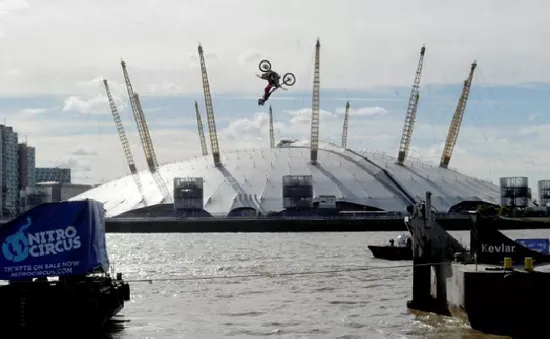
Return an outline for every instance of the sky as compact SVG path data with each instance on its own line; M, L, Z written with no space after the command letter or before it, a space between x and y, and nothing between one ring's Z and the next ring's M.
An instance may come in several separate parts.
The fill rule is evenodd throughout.
M92 183L104 182L129 174L101 80L108 79L127 131L137 165L145 169L143 153L129 107L120 65L121 58L125 59L135 92L140 94L159 163L171 163L201 154L193 104L197 99L207 128L197 44L203 44L213 100L221 151L269 146L267 105L259 108L256 103L266 83L257 78L259 60L268 58L278 73L294 72L297 83L287 91L276 92L268 102L273 106L276 138L309 139L315 42L318 37L321 43L321 140L340 144L345 102L349 101L352 108L347 148L397 155L410 90L422 44L427 48L420 90L421 96L409 157L438 164L452 115L472 61L478 63L459 138L449 166L467 174L497 182L500 176L528 176L534 193L538 179L550 179L550 111L550 38L550 1L468 0L458 2L386 0L297 1L219 0L184 1L168 0L59 0L37 1L13 0L0 2L0 119L19 133L19 139L37 148L37 166L71 166L75 182Z

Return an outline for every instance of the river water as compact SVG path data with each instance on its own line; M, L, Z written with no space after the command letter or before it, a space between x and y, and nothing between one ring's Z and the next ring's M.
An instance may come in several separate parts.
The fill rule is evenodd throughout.
M291 233L145 234L107 234L107 240L110 259L115 271L123 273L126 280L153 279L152 283L136 281L131 283L131 299L117 318L117 330L109 334L108 338L261 338L265 336L286 338L490 338L473 331L456 320L432 315L413 313L407 310L406 301L411 298L412 280L412 267L403 267L411 262L391 262L374 259L366 244L383 244L398 233L366 232L362 233ZM223 278L228 276L351 269L349 268L370 267L364 271L334 273L230 278ZM550 237L550 230L532 231L505 231L509 237ZM218 277L214 279L155 281L157 277L178 279L191 277ZM450 232L467 245L469 238L468 232Z

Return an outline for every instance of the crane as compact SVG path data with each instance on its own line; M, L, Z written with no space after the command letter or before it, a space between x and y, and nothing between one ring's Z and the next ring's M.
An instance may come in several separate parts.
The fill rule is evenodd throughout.
M315 57L313 86L312 105L311 129L310 152L310 160L313 165L317 164L318 151L319 133L319 108L320 104L319 100L320 82L320 42L317 38Z
M168 190L164 181L157 171L158 165L152 142L138 94L134 92L130 81L125 61L123 59L121 63L128 94L130 103L135 121L137 126L145 156L148 167L158 187L164 198L163 201L171 202L173 201L172 196Z
M214 164L217 168L222 165L221 160L217 135L216 128L215 118L213 110L212 101L206 66L204 58L202 45L199 44L198 49L199 56L200 60L202 77L204 97L208 123L209 133L211 144L211 148L213 156Z
M468 78L464 82L463 89L450 125L440 163L440 168L448 168L449 163L458 137L466 106L473 78L474 72L477 66L475 59L471 66Z
M269 124L270 142L270 148L272 148L272 150L275 146L274 131L273 124L273 114L271 104L269 107Z
M416 121L417 101L417 94L419 93L419 89L421 77L423 66L423 62L426 48L423 45L420 52L420 56L416 72L414 81L411 90L407 110L406 117L404 122L401 140L398 155L397 163L402 164L407 157L414 129L415 119Z
M144 125L145 121L140 113L135 99L136 97L131 84L127 70L125 61L122 59L121 64L129 97L130 103L134 117L135 122L136 122L141 141L145 155L146 160L148 167L151 172L155 171L158 165L154 151L152 148L152 146L147 139L147 134L145 131L145 127Z
M349 113L350 107L349 100L346 104L345 110L345 114L344 119L342 136L341 147L344 149L346 149L347 145L348 125L349 119Z
M139 192L142 197L144 204L147 205L143 191L142 185L136 165L134 160L126 133L122 123L121 118L115 103L113 99L109 87L108 82L105 78L103 81L112 114L114 121L116 125L127 163L136 185Z
M414 102L414 106L413 110L412 115L416 117L416 115L419 103L420 95L420 94L418 91L415 96Z
M153 146L142 107L138 93L134 93L134 98L139 114L140 119L142 123L144 135L144 139L147 140L148 147L151 151L154 164L153 170L150 170L153 177L156 183L164 198L163 200L169 203L173 203L172 195L170 193L162 177L158 171L159 166L156 159Z
M208 155L208 153L206 141L204 131L204 129L197 101L195 101L195 109L197 122L198 132L200 140L202 155L204 156Z

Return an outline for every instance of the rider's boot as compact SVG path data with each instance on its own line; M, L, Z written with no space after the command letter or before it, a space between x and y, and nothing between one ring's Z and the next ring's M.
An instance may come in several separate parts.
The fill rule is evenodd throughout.
M259 106L263 106L264 105L264 101L261 97L259 100L258 98L258 104Z

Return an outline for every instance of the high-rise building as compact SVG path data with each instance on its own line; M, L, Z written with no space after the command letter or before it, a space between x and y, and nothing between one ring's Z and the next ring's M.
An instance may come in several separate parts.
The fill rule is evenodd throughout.
M19 184L18 135L11 126L0 125L1 155L1 195L1 215L6 216L14 216L18 214L19 210Z
M59 168L55 167L51 168L45 168L41 167L35 169L36 177L36 183L48 182L71 183L71 168Z
M27 145L26 143L20 143L18 146L19 175L19 189L23 190L28 187L34 187L36 182L35 159L35 148Z

